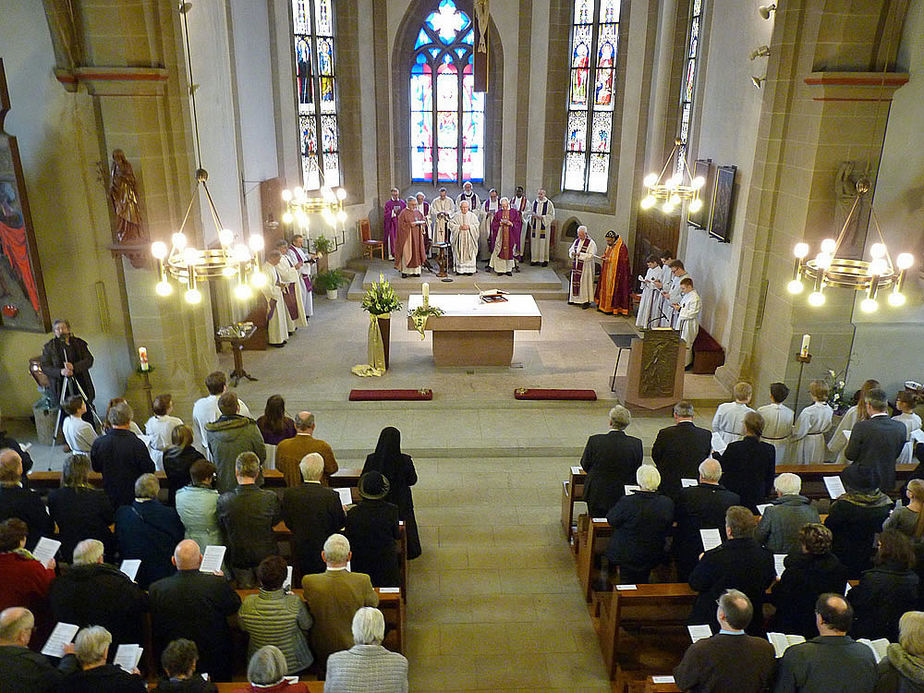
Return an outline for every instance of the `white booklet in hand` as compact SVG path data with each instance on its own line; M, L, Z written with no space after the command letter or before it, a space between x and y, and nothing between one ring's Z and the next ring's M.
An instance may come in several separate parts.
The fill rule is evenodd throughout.
M218 545L207 545L204 551L201 565L199 571L206 573L215 573L220 571L225 553L226 547Z
M877 664L886 656L889 642L886 638L877 639L872 641L866 638L860 638L856 641L867 645L872 651L875 657Z
M720 454L724 453L726 449L728 444L717 432L713 432L711 439L711 446L712 450Z
M774 554L774 559L775 567L777 578L781 578L785 570L784 563L787 554Z
M61 544L58 540L42 537L38 542L35 548L32 552L33 557L47 567L56 554Z
M41 653L52 657L61 658L65 656L64 647L71 642L76 635L79 629L77 625L60 622L56 625L42 649Z
M761 504L756 506L758 512L762 517L765 513L767 508L771 506L773 504L771 503L767 503L765 504Z
M692 487L698 485L698 480L696 479L682 478L681 481L682 488Z
M640 491L640 486L636 485L630 485L626 484L624 488L625 490L625 494L627 495Z
M130 580L135 581L139 569L141 564L141 559L124 559L118 569L127 576L128 576Z
M827 489L831 499L835 499L847 492L840 477L836 476L824 476L823 480Z
M805 638L800 635L769 632L767 635L768 641L774 646L776 657L780 658L788 647L805 642Z
M707 624L701 624L697 625L688 625L687 628L693 643L697 642L699 640L711 637L712 635L711 627Z
M701 538L703 543L704 551L708 551L721 545L722 541L720 531L714 528L712 529L700 529Z
M132 673L140 661L142 655L143 649L139 644L119 644L112 663L121 668L128 673Z
M353 505L352 492L351 488L337 488L336 490L340 497L341 504L344 506Z

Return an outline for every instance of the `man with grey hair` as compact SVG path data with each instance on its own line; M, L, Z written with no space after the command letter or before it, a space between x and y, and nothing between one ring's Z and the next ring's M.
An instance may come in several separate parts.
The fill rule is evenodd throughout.
M55 527L41 498L36 492L23 487L21 480L23 475L22 458L17 452L9 448L0 449L0 521L14 517L18 518L26 523L29 532L26 547L32 550L42 536L50 536Z
M408 660L401 654L389 651L381 645L384 635L385 622L382 613L376 608L364 607L357 610L352 620L352 629L355 645L348 650L333 653L328 660L324 691L328 693L351 693L355 691L380 691L384 693L404 693L408 691Z
M342 534L332 534L323 545L322 558L328 566L324 573L305 575L302 579L304 597L314 621L311 631L311 648L320 666L325 667L329 654L350 648L353 644L352 629L352 620L356 610L364 606L378 606L378 597L367 574L348 572L347 565L351 556L349 541Z
M659 493L660 475L653 465L642 464L635 472L639 490L622 497L606 515L607 522L613 527L613 534L605 554L611 565L619 567L620 582L634 584L648 584L651 570L665 560L665 543L673 521L674 504L671 499Z
M65 677L60 684L59 690L63 693L83 693L87 691L95 691L101 693L118 692L133 693L137 691L141 693L147 690L145 682L136 667L130 674L115 664L107 663L109 649L112 642L112 635L102 626L90 626L82 629L78 632L74 642L74 654L80 666L79 670Z
M719 462L711 457L699 464L698 484L681 488L676 500L675 519L676 525L674 537L673 549L677 565L678 581L685 582L696 564L703 549L700 529L719 529L724 541L725 516L729 507L741 504L739 495L727 489L719 483L722 475L722 468Z
M889 406L886 393L878 387L869 391L865 398L865 405L869 418L855 424L844 452L846 459L852 462L843 472L845 485L859 487L856 482L859 477L857 473L861 468L868 468L872 470L874 485L884 493L889 494L895 490L896 480L896 462L902 451L907 434L907 429L901 422L891 419L888 414Z
M32 693L50 693L56 690L62 676L61 672L53 667L46 657L28 648L35 625L35 618L30 610L20 607L10 607L0 612L0 690L20 691ZM12 687L7 689L8 681ZM14 689L12 682L16 684Z
M91 447L90 456L93 470L102 474L103 487L115 508L131 504L134 497L134 484L139 475L154 472L155 468L147 447L130 429L133 416L132 407L126 402L120 402L111 407L107 415L108 422L112 425L109 431L94 441Z
M273 491L260 489L256 484L260 466L260 459L253 452L242 452L235 462L237 487L219 497L217 504L218 519L227 541L228 553L228 562L239 588L250 588L256 584L254 571L263 559L278 552L273 526L281 520L281 506L278 496Z
M73 562L70 568L52 583L49 593L49 601L54 621L74 624L82 627L92 625L104 626L112 635L114 645L142 643L144 639L144 614L148 608L148 595L126 575L114 566L103 562L104 545L96 539L88 539L78 543L73 552Z
M764 509L754 537L775 554L787 554L801 551L801 544L799 534L802 527L809 523L820 523L820 515L811 500L801 494L801 480L796 474L784 473L775 478L774 486L778 497Z
M159 483L154 474L142 474L135 483L134 500L130 505L124 505L117 510L115 516L116 535L122 558L139 559L141 564L136 577L137 584L145 590L153 581L174 573L174 567L171 562L173 547L184 538L185 529L175 509L163 504L157 499L160 489Z
M774 648L766 639L746 635L744 629L752 619L753 608L749 599L743 592L730 588L719 598L716 616L720 629L718 634L697 641L688 648L681 662L674 671L675 682L683 690L693 690L708 693L724 693L728 691L739 693L764 693L772 682L776 665Z
M310 411L301 411L294 417L296 436L281 441L277 447L276 462L277 469L283 473L287 486L294 487L302 485L302 477L299 466L302 459L310 453L319 453L324 460L324 473L320 481L325 486L329 485L329 477L339 469L331 447L326 441L314 437L316 425L316 416Z
M568 255L571 260L570 290L568 303L574 305L580 305L585 309L589 308L594 299L594 286L595 260L597 249L595 242L588 234L586 226L582 225L577 228L577 237L571 246Z
M304 481L303 485L285 489L282 500L282 517L293 536L293 557L296 571L300 574L323 573L326 566L321 558L322 547L327 538L344 526L345 520L344 508L336 491L321 484L324 468L324 458L318 453L309 453L303 457L300 467Z
M634 483L636 471L643 462L642 443L640 439L627 435L624 430L631 424L631 414L624 406L616 405L609 412L610 431L605 434L596 434L589 437L580 464L587 474L584 490L584 497L591 517L603 517L625 493L625 485Z
M662 477L661 491L676 501L682 487L681 478L693 479L697 477L699 464L709 456L711 451L711 432L693 425L694 409L690 401L682 400L673 407L674 425L660 430L652 447L652 458Z

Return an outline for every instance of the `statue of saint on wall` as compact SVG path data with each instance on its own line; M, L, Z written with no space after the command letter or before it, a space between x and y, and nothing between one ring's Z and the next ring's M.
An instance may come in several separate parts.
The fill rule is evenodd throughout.
M143 228L137 184L133 169L121 149L114 149L112 155L112 161L108 193L117 219L116 234L118 242L126 245L146 242L148 238Z

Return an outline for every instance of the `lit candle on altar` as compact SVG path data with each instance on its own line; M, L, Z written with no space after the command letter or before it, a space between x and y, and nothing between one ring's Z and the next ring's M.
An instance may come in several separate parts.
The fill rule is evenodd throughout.
M810 334L803 334L800 355L804 357L808 356L809 352L810 342Z
M425 282L422 285L422 294L423 300L422 304L424 308L429 307L429 283Z
M140 363L142 371L147 372L149 369L149 365L148 360L147 351L146 347L141 346L138 350Z

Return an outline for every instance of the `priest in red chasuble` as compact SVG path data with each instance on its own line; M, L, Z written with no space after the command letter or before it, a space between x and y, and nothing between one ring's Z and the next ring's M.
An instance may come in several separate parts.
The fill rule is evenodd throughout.
M407 199L407 208L401 211L397 218L397 230L395 246L395 268L401 272L403 278L410 276L421 276L421 267L425 261L425 250L424 237L426 221L418 207L416 198L412 197Z
M604 251L601 275L598 282L595 298L599 311L609 314L620 315L628 315L631 301L630 296L631 281L628 252L625 244L619 235L610 229L605 235L607 245Z

